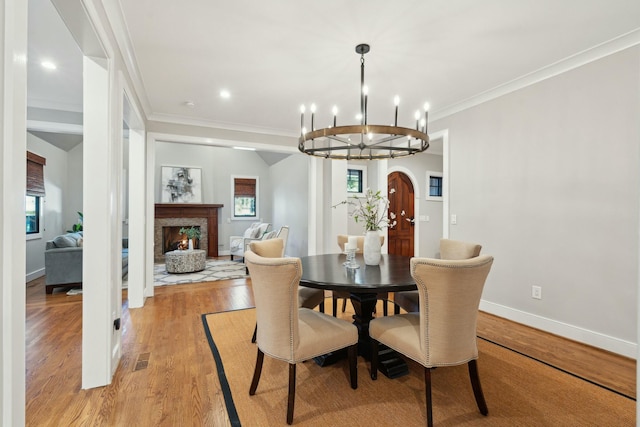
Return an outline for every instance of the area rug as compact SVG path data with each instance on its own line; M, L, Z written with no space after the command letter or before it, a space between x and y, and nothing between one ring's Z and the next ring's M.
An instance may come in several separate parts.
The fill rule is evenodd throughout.
M606 425L635 426L635 401L508 349L480 339L478 363L482 385L490 414L486 418L479 413L472 392L466 366L439 368L432 372L434 424L442 426L601 426ZM425 422L424 378L422 366L409 360L410 375L391 380L379 373L377 381L370 380L368 362L359 356L357 390L350 389L346 359L328 367L320 367L312 361L298 364L295 407L293 424L299 426L349 425L354 426L423 426ZM285 424L288 376L287 363L266 356L256 396L248 396L255 363L256 347L250 341L255 322L255 308L235 311L202 315L203 324L213 355L210 363L215 364L220 388L225 396L230 426L268 426Z
M158 286L193 283L222 280L246 277L246 267L243 263L228 261L222 261L208 260L206 263L206 269L198 272L188 273L172 274L167 272L164 264L154 264L154 286Z

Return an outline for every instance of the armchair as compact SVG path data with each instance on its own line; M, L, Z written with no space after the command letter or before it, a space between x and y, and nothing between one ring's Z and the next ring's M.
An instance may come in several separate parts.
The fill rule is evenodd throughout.
M261 240L268 230L271 225L270 223L265 223L255 222L244 232L243 236L230 236L230 259L233 260L234 255L240 257L244 257L244 253L245 253L249 243L253 241Z
M484 255L472 258L451 260L420 258L412 258L410 262L411 274L418 288L419 302L419 311L374 319L369 324L369 333L372 340L371 363L371 377L374 381L377 377L379 343L384 344L418 363L424 367L426 417L427 426L433 426L432 406L431 373L434 368L467 364L472 387L478 409L483 416L489 414L481 387L477 364L478 355L477 340L477 314L483 288L493 262L493 256Z
M440 241L440 258L446 260L458 260L474 258L479 256L482 246L479 244L442 238ZM419 311L419 297L417 289L416 291L408 291L398 292L394 294L394 314L400 314L400 307L409 312Z
M345 320L337 319L320 312L298 307L298 289L302 271L300 258L269 258L263 257L250 250L246 252L245 261L251 273L253 291L255 300L257 325L257 354L254 373L249 392L251 396L256 394L263 365L264 355L286 362L289 367L289 381L286 418L287 424L292 424L294 411L296 383L296 364L326 353L348 347L349 365L349 381L352 389L357 389L357 354L358 332L357 328ZM252 245L251 250L281 244L278 238L273 241L264 241ZM273 399L276 394L270 387L263 391L263 399ZM278 369L278 365L274 364L269 369ZM327 397L318 395L319 401Z

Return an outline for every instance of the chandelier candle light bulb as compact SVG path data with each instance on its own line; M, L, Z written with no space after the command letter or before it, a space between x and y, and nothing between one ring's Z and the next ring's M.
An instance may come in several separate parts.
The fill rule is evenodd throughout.
M360 44L356 46L356 53L361 54L360 111L357 117L358 124L351 125L337 126L337 107L333 108L333 125L328 127L319 129L315 129L315 105L311 105L311 129L307 132L304 126L304 109L301 109L301 135L299 139L298 149L303 153L328 159L365 160L393 158L416 154L429 149L429 137L426 131L426 122L423 131L420 130L420 117L416 117L416 130L398 125L398 116L399 96L394 97L395 108L393 125L372 125L368 123L368 88L365 84L364 73L364 55L370 51L370 46L366 44ZM427 104L425 104L425 123L427 119ZM403 137L407 137L408 144L404 144ZM423 116L419 111L418 115Z
M395 111L394 126L397 126L398 112L398 108L400 100L399 96L396 95L394 98Z
M313 131L315 130L314 125L314 119L316 108L315 104L311 104L310 108L311 114L311 131Z
M425 114L424 121L425 125L424 126L424 133L427 133L428 119L428 111L430 107L429 103L425 103L423 107L424 109Z

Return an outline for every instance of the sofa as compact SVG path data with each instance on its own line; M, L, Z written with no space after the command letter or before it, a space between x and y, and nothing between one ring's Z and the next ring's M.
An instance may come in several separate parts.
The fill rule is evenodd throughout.
M52 240L46 242L45 251L45 290L47 294L52 294L55 287L60 287L81 286L82 282L82 269L83 231L73 233L68 233L58 236ZM126 279L128 272L128 239L124 238L122 244L122 277Z

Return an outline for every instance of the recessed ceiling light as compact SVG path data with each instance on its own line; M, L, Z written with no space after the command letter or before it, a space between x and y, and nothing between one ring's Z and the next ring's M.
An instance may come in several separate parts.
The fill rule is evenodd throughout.
M232 148L239 150L254 151L257 149L250 147L246 147L235 146Z
M225 89L224 89L220 91L220 97L226 99L230 98L230 94L231 95L229 91Z
M53 70L57 69L57 68L56 64L50 61L42 61L41 64L42 67L46 69Z
M194 108L195 107L195 103L192 101L186 101L182 104L185 106L190 108Z

